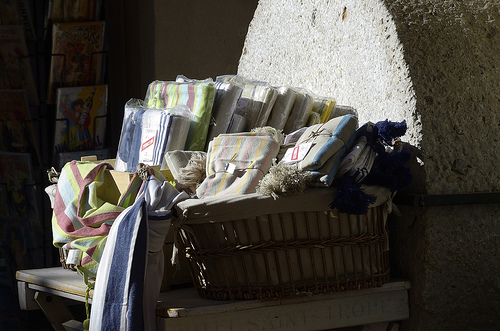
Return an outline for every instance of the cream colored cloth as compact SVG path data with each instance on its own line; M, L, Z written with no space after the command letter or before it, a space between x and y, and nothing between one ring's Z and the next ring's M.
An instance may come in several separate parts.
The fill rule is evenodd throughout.
M197 190L197 197L204 198L215 196L246 194L255 192L257 184L269 170L272 164L272 160L276 157L279 151L280 143L273 139L272 135L265 133L246 132L235 134L224 134L219 136L210 142L207 152L207 161L206 172L207 176Z

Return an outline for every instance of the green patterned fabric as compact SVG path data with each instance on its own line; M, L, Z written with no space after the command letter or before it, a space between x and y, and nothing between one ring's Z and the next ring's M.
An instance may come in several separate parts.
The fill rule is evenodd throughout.
M216 89L213 83L208 81L187 82L152 81L149 86L146 95L145 101L148 107L157 109L170 108L180 105L184 105L190 108L192 115L191 125L189 131L185 147L185 150L200 151L205 149L206 140L216 93Z

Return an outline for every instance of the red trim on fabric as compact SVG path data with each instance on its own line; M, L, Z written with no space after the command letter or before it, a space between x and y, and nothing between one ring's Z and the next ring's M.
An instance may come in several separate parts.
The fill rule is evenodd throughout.
M82 266L91 262L96 261L90 256L84 256L81 261L80 264L81 266L82 264Z
M66 210L66 206L64 203L62 196L60 194L58 187L57 187L55 196L54 207L53 212L56 218L57 226L62 229L65 233L70 233L74 231L74 227L70 218L66 215L65 210Z
M169 100L169 96L168 93L165 93L166 88L167 90L168 83L162 83L161 86L159 93L158 99L162 98L165 104L164 105L165 108L167 105Z
M90 247L86 250L86 253L91 256L93 255L98 245L99 244L96 244Z
M111 225L104 223L98 227L90 227L86 226L74 231L70 234L72 235L82 237L86 237L103 236L108 234L110 230L111 226Z
M80 221L83 225L88 226L97 225L103 222L113 220L117 218L120 215L121 211L114 211L112 212L108 212L102 213L84 218L79 218Z
M194 115L195 112L193 108L195 99L195 85L193 84L188 84L187 88L188 92L188 99L186 103L186 104ZM199 116L199 114L196 115Z
M228 149L229 139L230 138L226 135L222 136L222 135L215 139L218 139L220 143L217 146L218 149L222 147L223 149L223 153L219 158L218 163L217 160L214 162L217 166L214 165L212 168L214 172L214 176L217 176L217 172L221 169L222 159L225 155ZM202 197L200 198L205 198L208 193L214 182L214 180L210 180L206 188ZM212 161L209 165L210 166L212 165ZM214 153L213 149L211 153Z
M80 172L78 167L76 164L77 161L76 160L72 160L70 163L70 168L73 175L78 185L80 186L83 180L83 179Z
M80 216L81 213L82 197L87 190L87 186L94 182L97 175L102 168L107 166L109 163L100 163L93 168L79 184L80 191L78 196L77 215L78 220L83 224L87 224L87 225L100 223L110 218L103 218L100 214L98 215L91 216L84 218ZM76 168L76 173L80 174L77 166ZM75 173L75 171L72 172Z

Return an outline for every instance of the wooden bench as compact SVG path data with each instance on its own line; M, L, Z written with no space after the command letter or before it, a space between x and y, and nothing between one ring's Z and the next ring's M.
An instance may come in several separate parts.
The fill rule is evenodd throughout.
M322 330L353 326L365 326L364 329L375 330L397 330L398 326L389 322L406 320L409 316L408 293L410 282L397 280L387 283L380 287L344 292L270 300L213 301L200 298L193 287L177 289L160 294L156 310L158 330L240 330L245 329L268 330ZM17 276L20 308L24 310L42 309L49 320L56 330L83 330L82 323L75 320L67 306L73 302L85 302L86 286L81 275L61 267L17 271ZM90 303L93 294L90 290Z

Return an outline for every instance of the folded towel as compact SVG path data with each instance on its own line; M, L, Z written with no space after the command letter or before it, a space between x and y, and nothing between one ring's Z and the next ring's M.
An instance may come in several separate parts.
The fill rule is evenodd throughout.
M139 160L139 152L141 143L142 129L142 117L146 109L144 101L137 99L130 99L125 105L124 110L124 114L122 127L117 154L115 162L115 170L134 173Z
M149 108L163 109L161 108L172 108L178 105L188 106L192 113L191 127L190 127L186 141L185 150L204 150L207 139L208 127L209 127L216 90L212 81L188 82L153 81L148 87L145 100Z
M362 136L357 139L354 145L342 160L340 163L336 177L340 177L347 173L353 168L357 161L361 153L367 144L366 136Z
M348 171L347 175L351 176L356 182L361 183L363 180L370 172L377 154L372 149L371 145L365 145L360 154L358 158L352 168Z
M340 162L346 153L352 146L356 137L356 131L358 123L356 117L352 115L347 115L342 117L332 119L326 123L318 124L307 128L303 135L297 141L296 146L307 143L312 143L311 148L302 160L298 163L299 169L311 171L315 180L320 185L330 186L338 169Z
M236 113L235 112L231 118L230 124L228 129L228 133L236 133L243 132L245 129L246 123L246 119L244 115Z
M216 196L233 195L251 193L255 192L257 184L269 170L275 157L279 151L280 143L273 139L272 135L265 133L246 132L234 134L224 134L220 135L209 143L207 154L207 163L206 172L207 176L197 190L197 196L200 198L206 198Z
M139 150L139 162L151 165L160 165L163 157L165 145L168 137L169 123L169 119L165 111L158 109L148 109L144 114L142 124L141 146Z

